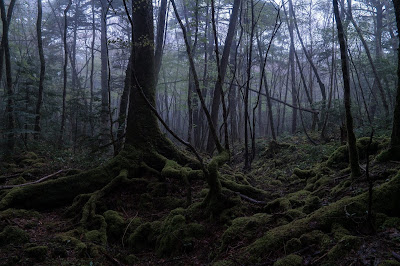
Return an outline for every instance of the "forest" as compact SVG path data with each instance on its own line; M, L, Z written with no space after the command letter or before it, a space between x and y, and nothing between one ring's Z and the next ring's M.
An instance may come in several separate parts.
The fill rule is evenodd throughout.
M0 265L298 265L400 265L400 0L46 0L0 0Z

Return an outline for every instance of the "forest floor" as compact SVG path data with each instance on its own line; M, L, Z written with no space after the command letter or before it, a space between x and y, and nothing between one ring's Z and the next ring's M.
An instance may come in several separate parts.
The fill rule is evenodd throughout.
M243 174L242 150L235 145L230 165L225 165L220 169L223 183L234 183L242 188L241 193L232 194L232 204L218 215L208 216L199 211L199 204L207 193L207 183L201 179L192 182L192 204L187 208L186 199L187 190L180 180L168 178L163 182L150 173L140 177L137 182L121 187L103 196L97 205L95 212L103 217L107 224L106 237L97 230L81 227L77 213L71 213L70 204L61 208L46 210L3 209L0 213L0 265L209 265L400 265L400 210L392 210L390 206L400 206L400 191L393 197L373 198L372 226L368 221L365 197L369 185L365 175L355 178L350 177L346 147L334 141L316 146L312 145L302 136L281 138L277 143L261 139L257 141L257 158L253 161L251 173ZM10 162L1 164L0 188L0 200L9 190L2 186L31 182L55 173L52 179L74 174L90 168L101 161L86 163L87 159L64 153L57 155L52 152L37 151L21 153ZM376 155L388 146L388 138L377 138L368 146L369 138L358 139L361 166L365 171L367 146L371 163L368 169L376 191L396 187L399 178L400 162L394 161L380 163L375 160ZM251 186L262 190L257 197L244 197L246 189Z

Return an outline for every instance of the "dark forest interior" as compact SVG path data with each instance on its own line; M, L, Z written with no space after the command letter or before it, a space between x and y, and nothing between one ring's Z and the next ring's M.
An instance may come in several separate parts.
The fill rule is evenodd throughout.
M0 0L0 265L219 265L400 265L400 0L46 0Z

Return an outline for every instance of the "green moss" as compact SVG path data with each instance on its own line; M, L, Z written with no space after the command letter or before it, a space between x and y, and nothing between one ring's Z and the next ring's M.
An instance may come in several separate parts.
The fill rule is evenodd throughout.
M205 231L203 226L199 224L193 223L187 223L185 217L181 214L170 214L163 222L160 229L160 234L157 239L156 248L156 254L159 256L168 256L175 255L181 252L185 252L190 251L193 247L193 241L197 238L201 237Z
M259 231L259 228L268 223L271 216L263 213L259 213L249 217L240 217L233 220L231 225L226 229L222 236L221 251L225 249L230 245L233 245L239 241L252 239L256 236Z
M107 236L103 233L98 230L92 230L85 233L85 239L88 241L98 244L105 245L107 241Z
M140 262L139 258L134 255L135 254L131 254L127 256L126 256L124 260L125 260L125 262L129 265L134 265Z
M302 210L305 214L309 214L318 209L321 207L321 199L319 197L315 196L312 196L307 199L305 204Z
M306 180L311 177L315 176L317 174L312 170L304 170L297 168L296 167L293 171L293 175L294 174L300 178L302 179L306 179Z
M284 184L279 180L274 179L270 181L269 184L273 186L281 186Z
M303 234L300 238L300 240L303 246L308 246L314 244L318 246L322 249L324 249L328 247L331 243L331 241L330 237L319 230L313 230L313 231Z
M0 246L4 245L13 244L20 244L25 243L29 241L29 235L23 230L15 226L8 226L4 228L4 229L0 234Z
M293 238L286 242L285 248L286 252L291 253L295 252L301 249L302 245L302 244L299 238Z
M270 202L264 207L264 211L267 213L278 213L286 211L291 208L291 204L289 200L286 198L279 198Z
M56 235L56 240L67 246L68 246L72 247L79 256L85 256L86 254L87 249L87 245L81 241L77 238L82 233L75 230L64 233Z
M344 257L352 251L350 250L358 249L359 245L361 244L361 242L359 238L354 236L345 236L328 252L327 256L329 260L329 261L336 262L340 261Z
M350 232L341 225L337 223L336 223L332 225L332 230L333 236L336 241L338 241L344 237L351 234L350 233Z
M157 221L153 222L148 222L144 223L137 227L133 233L129 236L128 241L127 241L129 246L136 252L142 251L146 249L154 248L156 243L157 237L159 234L160 229L161 225L161 222Z
M341 146L333 152L330 156L327 161L327 165L330 166L336 166L339 164L344 163L348 163L349 158L348 149L346 145L342 145L344 146Z
M393 260L384 260L386 261L382 261L379 265L380 266L399 266L400 264L400 262Z
M392 147L388 149L381 152L376 158L377 161L380 162L384 162L388 161L393 160L397 161L400 160L400 147Z
M283 258L276 261L273 265L276 266L296 266L303 265L303 258L300 256L293 254L291 254Z
M289 221L292 221L297 219L302 218L306 216L307 215L303 213L303 212L298 209L289 209L291 210L287 210L285 214L286 214L286 215L289 219Z
M48 252L48 247L46 246L37 246L35 247L31 247L26 249L25 251L29 257L37 259L39 261L44 261Z
M12 179L6 184L8 185L17 185L26 183L26 180L21 176L18 177L13 179Z
M398 217L388 217L390 218L386 219L382 226L386 228L399 228L400 226L400 218Z
M330 193L332 197L342 193L346 191L349 186L350 188L351 182L350 180L345 180L341 182L332 189Z
M214 266L231 266L236 265L235 263L229 260L222 260L218 261L212 264Z
M114 240L118 240L121 238L124 231L126 225L125 224L124 218L118 212L111 210L107 210L103 215L107 224L107 238L110 239Z

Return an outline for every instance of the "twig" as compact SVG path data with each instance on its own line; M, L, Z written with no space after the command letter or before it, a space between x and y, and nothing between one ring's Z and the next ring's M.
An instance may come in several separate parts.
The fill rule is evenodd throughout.
M125 229L124 233L122 237L122 246L124 249L124 238L127 231L129 227L133 220L137 217L138 213L138 211L132 219L131 217L131 220Z
M67 170L60 170L54 173L41 178L35 181L22 184L16 185L10 185L0 186L0 189L8 189L17 187L21 187L35 184L40 183L59 174Z
M268 202L264 201L259 201L249 197L238 192L234 192L238 195L243 199L252 203L257 204L264 205Z
M400 262L400 255L398 253L394 252L392 252L392 254L395 259Z

